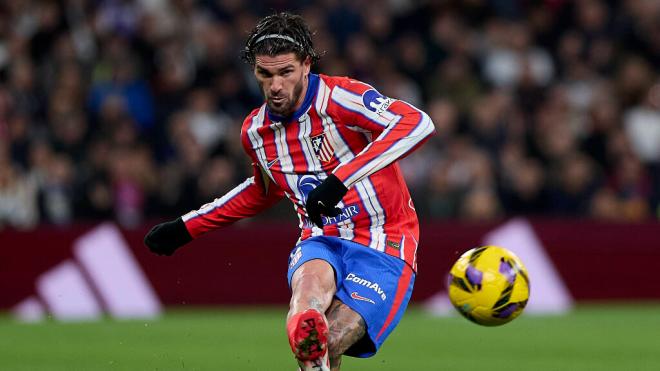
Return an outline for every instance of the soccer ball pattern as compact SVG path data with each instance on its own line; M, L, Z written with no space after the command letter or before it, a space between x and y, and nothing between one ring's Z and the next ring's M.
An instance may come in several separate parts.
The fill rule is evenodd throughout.
M471 321L484 326L497 326L507 323L519 316L528 302L530 291L529 276L521 260L514 254L505 248L494 246L485 246L472 249L464 253L453 266L449 274L448 284L449 298L456 309L465 317Z

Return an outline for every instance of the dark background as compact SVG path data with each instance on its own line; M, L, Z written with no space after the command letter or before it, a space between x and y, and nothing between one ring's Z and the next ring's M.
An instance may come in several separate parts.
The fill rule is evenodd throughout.
M657 220L660 191L660 4L656 1L471 0L467 1L292 1L184 0L162 1L91 0L29 1L7 0L0 5L0 225L27 230L43 224L64 226L79 222L115 220L125 228L141 228L143 222L173 218L224 194L250 174L247 159L238 146L239 128L246 113L263 102L250 69L238 59L247 34L260 17L284 9L302 14L314 31L316 47L325 54L315 70L328 74L347 75L374 85L386 95L409 101L430 114L439 134L401 164L422 219L457 219L487 221L514 215L590 218L621 222ZM293 217L288 205L281 205L268 215Z

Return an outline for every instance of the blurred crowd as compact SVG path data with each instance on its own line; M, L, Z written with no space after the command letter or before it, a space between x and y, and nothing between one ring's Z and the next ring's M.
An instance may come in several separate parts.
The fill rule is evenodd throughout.
M389 1L345 0L296 1L188 0L4 0L0 5L0 224L27 229L44 222L63 226L76 221L114 219L126 227L136 226L146 219L174 217L224 194L251 172L238 140L242 119L263 101L250 69L238 59L247 33L261 16L285 9L303 15L315 33L315 46L325 54L314 71L332 75L347 75L372 84L386 95L406 100L429 113L437 128L438 136L400 163L422 218L460 218L470 220L490 220L518 214L548 217L585 217L621 221L658 219L660 195L660 1L537 0Z

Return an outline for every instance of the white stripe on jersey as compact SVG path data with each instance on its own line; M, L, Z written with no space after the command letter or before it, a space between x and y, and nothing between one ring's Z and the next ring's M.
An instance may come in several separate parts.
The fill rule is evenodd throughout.
M340 238L348 240L353 240L354 236L354 231L353 233L354 224L351 219L347 219L338 223L337 224L338 229L340 236ZM337 206L342 209L346 206L343 202L339 202Z
M361 182L364 186L364 187L375 210L375 214L377 221L377 226L372 225L371 229L375 231L374 237L376 237L376 248L381 251L385 251L386 237L384 233L383 226L385 223L385 213L379 201L375 188L372 183L368 178L364 178Z
M253 117L251 125L248 127L247 132L248 137L257 156L257 158L261 165L261 167L274 182L272 174L269 169L267 156L265 152L263 140L258 133L256 129L263 125L265 114L265 103L259 111L258 114Z
M312 123L310 116L306 113L301 116L299 120L299 130L298 139L300 144L308 166L308 172L316 174L322 171L322 165L316 155L311 142ZM319 177L320 181L321 180L328 176L324 173L323 178Z
M299 120L299 128L298 139L304 156L308 165L308 171L311 173L316 175L319 180L323 180L328 176L322 170L322 166L319 159L315 155L310 138L312 130L312 123L308 113L304 113ZM323 229L318 227L312 223L312 236L324 235Z
M370 241L369 246L377 250L384 251L386 236L382 227L385 219L384 210L376 196L374 186L368 177L361 182L353 184L370 218ZM321 108L320 116L327 131L334 139L335 147L335 153L339 155L340 162L344 162L349 161L355 157L349 146L346 144L331 118L326 111L329 98L325 98ZM329 90L325 84L322 85ZM354 226L352 224L351 233ZM325 97L329 96L326 92Z
M405 261L405 234L403 234L402 237L400 245L400 259Z
M302 202L303 198L298 188L298 177L294 173L294 168L292 159L290 155L286 138L286 134L284 126L279 122L273 122L270 126L274 133L274 142L276 146L277 157L279 161L281 169L281 173L285 176L285 179L295 198L295 203L299 205L303 205Z
M294 167L292 159L290 155L286 138L286 132L284 126L279 122L274 122L270 125L270 129L274 132L274 142L276 147L277 157L281 168L281 172L284 176L289 188L293 193L292 197L289 197L292 202L296 205L302 205L303 198L297 186L298 180L297 176L294 175Z
M335 150L335 155L340 161L351 159L353 155L350 149L343 140L337 131L335 126L327 112L327 107L330 95L330 90L323 80L320 78L315 107L316 111L321 119L324 132L326 136L325 140L332 140ZM354 238L354 224L350 218L336 224L341 238L351 240ZM337 206L343 209L346 205L341 201Z
M399 118L399 116L389 111L385 110L379 113L370 110L364 106L362 96L338 86L335 86L332 92L332 100L336 103L348 110L355 112L382 126L386 127Z
M383 230L382 225L379 225L379 217L377 209L374 205L379 203L377 199L370 197L372 196L366 188L365 183L370 183L367 177L366 181L362 181L354 185L355 188L366 209L366 210L370 217L370 240L369 247L373 248L380 251L384 251L385 247L384 241L385 237ZM382 208L378 204L378 209L382 212Z
M290 155L286 138L286 130L284 126L281 122L274 122L270 124L270 128L274 133L275 141L279 162L281 169L282 173L288 174L293 173L294 169L293 161ZM292 187L293 190L297 187Z
M293 202L292 201L292 205L295 213L299 221L299 227L302 231L305 226L303 222L303 220L300 213L298 213L298 206Z
M417 265L417 256L418 242L412 234L412 232L410 235L415 244L415 249L413 253L414 258L413 261L413 267L416 267Z
M290 154L286 137L286 128L279 122L274 122L271 126L271 128L274 132L276 148L281 167L281 171L285 178L289 188L291 189L295 196L294 209L296 204L304 208L304 198L298 187L299 176L294 173L294 166L292 158ZM312 236L323 235L323 230L315 226L312 229Z
M352 175L345 179L345 183L350 185L375 172L381 169L395 161L401 156L412 148L433 132L434 127L428 115L424 112L418 111L421 115L421 120L409 135L398 140L389 148L366 164ZM377 141L389 134L391 130L395 125L392 125L382 132L377 139L364 148L361 153L368 151L373 145Z
M254 176L247 179L229 192L220 198L217 198L212 202L202 205L198 210L194 210L182 216L182 220L185 222L195 217L207 214L211 212L217 208L222 206L235 197L244 190L251 185L255 184Z
M329 87L321 80L319 87L319 95L322 99L317 99L317 103L316 108L323 125L324 131L326 134L332 141L334 145L335 156L339 159L340 163L352 159L354 155L351 149L344 141L342 137L337 130L335 124L327 113L327 109L331 91Z

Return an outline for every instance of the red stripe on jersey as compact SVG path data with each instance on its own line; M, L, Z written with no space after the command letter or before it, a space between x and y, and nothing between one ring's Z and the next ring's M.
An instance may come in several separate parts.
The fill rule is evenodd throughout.
M256 108L244 119L241 130L240 138L245 152L251 159L253 163L257 164L259 162L250 139L247 133L248 128L252 125L253 120L260 110L260 108Z
M407 188L404 181L400 176L399 165L395 163L370 176L377 187L385 187L384 181L389 182L386 184L397 184L396 189L405 197L388 197L384 202L385 212L387 216L394 220L388 220L384 227L384 230L387 236L388 241L401 243L403 231L408 230L406 224L410 220L416 220L416 215L404 203L404 198L408 195ZM400 245L398 250L386 250L386 253L401 259ZM387 192L383 191L378 193L383 195L388 196ZM406 261L410 264L412 261L406 257ZM394 218L395 214L401 217Z
M363 201L355 186L348 193L349 198L347 202L351 204L355 203L359 206L361 217L357 218L353 221L354 225L353 231L354 235L353 241L369 247L371 240L370 228L371 226L371 218L363 216L369 214L368 210L364 200Z
M381 173L375 173L368 177L369 181L373 184L377 199L384 211L385 224L383 226L383 230L386 236L386 245L385 252L398 258L401 256L399 250L387 250L387 241L397 241L401 239L400 224L401 218L394 217L398 214L403 214L399 204L399 198L389 195L386 188L386 184L393 185L392 179L396 179L392 171L399 165L394 165L381 170ZM405 182L396 187L400 191L405 188Z
M409 287L413 272L410 266L404 264L403 270L398 282L393 304L383 325L376 336L376 340L379 339L395 317L400 307Z
M307 238L311 237L312 233L312 230L308 228L304 228L301 233L300 239L303 240L307 239Z
M260 119L257 117L262 109L265 110L263 106L259 109L255 110L248 116L244 122L242 130L242 141L246 151L255 162L266 162L262 165L268 170L274 170L280 167L277 152L274 141L274 135L272 131L269 127L270 123L265 113L262 121L254 123L253 121ZM261 147L259 148L257 143L252 143L256 140L253 136L257 135L261 141ZM257 131L253 131L251 135L247 131L255 126ZM266 158L262 158L264 154Z
M269 169L273 172L273 175L277 174L282 167L281 163L281 159L278 153L277 148L276 142L275 133L270 127L271 123L266 114L262 125L257 129L257 133L261 138L263 142L263 148L265 152L267 161L270 165ZM279 183L280 179L275 179Z
M268 165L270 165L269 169L273 176L273 180L280 185L287 185L286 178L281 171L282 167L281 163L282 159L278 153L277 149L275 133L270 126L272 123L269 119L267 113L264 117L264 123L257 129L257 133L263 141L263 146L267 159ZM291 192L288 193L292 196Z
M365 133L360 132L352 130L347 127L343 125L337 125L336 128L344 142L350 149L354 156L356 155L370 143L370 140L368 140Z
M406 215L400 220L402 221L399 230L408 232L405 236L405 242L403 249L404 260L416 271L415 258L417 246L419 238L419 226L416 217L416 212L408 189L405 186L402 190L403 196L400 200L401 200L400 208L401 214ZM399 183L403 183L405 182L400 168L396 164L396 177Z
M339 237L340 235L338 227L336 224L329 224L331 225L326 225L323 227L324 235L324 236Z
M308 168L308 164L306 158L302 155L303 151L301 143L298 139L299 131L299 125L290 125L288 124L284 126L285 134L285 138L288 149L288 154L293 164L294 168L294 172L305 172Z
M420 114L416 114L417 121L413 123L411 117L409 121L403 123L403 119L391 130L384 136L378 138L379 140L373 142L369 150L363 153L352 162L337 169L334 173L340 180L345 180L363 169L366 165L370 165L374 160L378 161L377 159L382 156L401 139L410 136L412 132L416 130L424 117ZM384 157L381 162L390 161L392 160Z
M368 246L369 244L369 237L361 236L357 231L368 230L370 225L369 219L363 217L367 212L364 205L360 199L356 190L351 188L343 199L344 205L356 205L359 209L359 213L355 219L355 217L351 219L351 223L353 224L352 231L353 236L352 241Z

